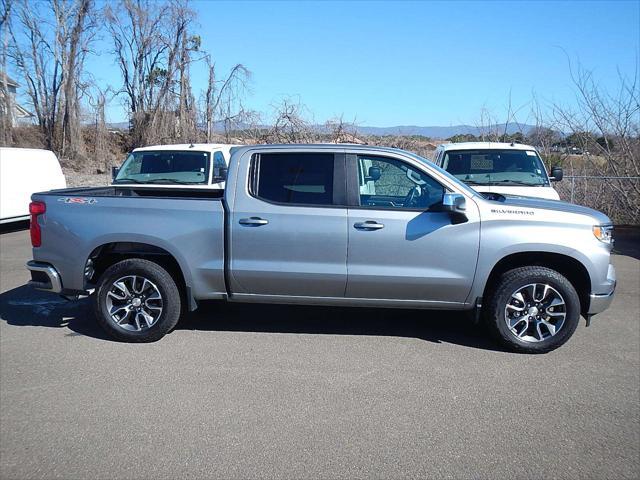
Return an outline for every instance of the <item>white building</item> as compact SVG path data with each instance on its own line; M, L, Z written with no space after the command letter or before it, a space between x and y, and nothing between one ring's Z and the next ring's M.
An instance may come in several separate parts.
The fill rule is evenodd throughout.
M19 86L16 81L7 76L5 73L0 71L0 114L5 115L7 106L9 106L10 111L9 114L12 126L16 126L21 120L32 118L34 115L16 102L16 91ZM8 102L5 98L5 91L9 95Z

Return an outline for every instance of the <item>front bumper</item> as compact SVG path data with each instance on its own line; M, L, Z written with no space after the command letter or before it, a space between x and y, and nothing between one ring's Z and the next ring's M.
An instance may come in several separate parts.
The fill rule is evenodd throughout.
M60 276L56 269L51 265L46 263L34 261L29 261L26 265L27 268L31 273L32 280L27 283L38 290L47 291L55 293L62 293L63 290L62 283Z
M607 276L607 282L608 288L604 288L604 292L590 294L590 301L587 315L591 316L602 312L608 308L613 300L617 282L615 269L613 265L609 265Z

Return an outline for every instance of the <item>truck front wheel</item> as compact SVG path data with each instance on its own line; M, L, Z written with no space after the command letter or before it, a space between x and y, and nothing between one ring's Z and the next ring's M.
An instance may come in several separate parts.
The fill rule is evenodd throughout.
M158 340L175 327L179 319L181 310L181 300L177 285L168 272L158 264L144 259L135 258L121 261L108 268L100 278L94 299L94 308L97 321L108 334L116 339L129 342L152 342Z
M513 269L503 273L489 293L484 318L491 333L509 350L524 353L546 353L562 345L572 336L579 322L580 310L580 303L578 295L572 284L559 272L545 267L532 266Z

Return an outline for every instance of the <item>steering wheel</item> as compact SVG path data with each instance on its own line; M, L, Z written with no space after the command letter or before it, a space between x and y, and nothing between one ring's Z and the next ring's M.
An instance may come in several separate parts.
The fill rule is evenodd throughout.
M415 206L413 205L416 201L421 195L421 194L418 187L417 186L412 188L411 189L406 196L404 202L403 201L403 206L407 208L411 208Z

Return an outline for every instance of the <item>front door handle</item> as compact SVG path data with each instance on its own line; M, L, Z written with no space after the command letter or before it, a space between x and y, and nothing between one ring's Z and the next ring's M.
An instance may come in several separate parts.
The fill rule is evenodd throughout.
M269 224L268 220L260 218L261 217L251 217L249 218L244 218L239 220L239 224L247 226L251 226L253 227L265 225Z
M379 223L375 221L367 220L369 221L355 223L354 227L355 229L368 231L377 230L384 228L384 224Z

